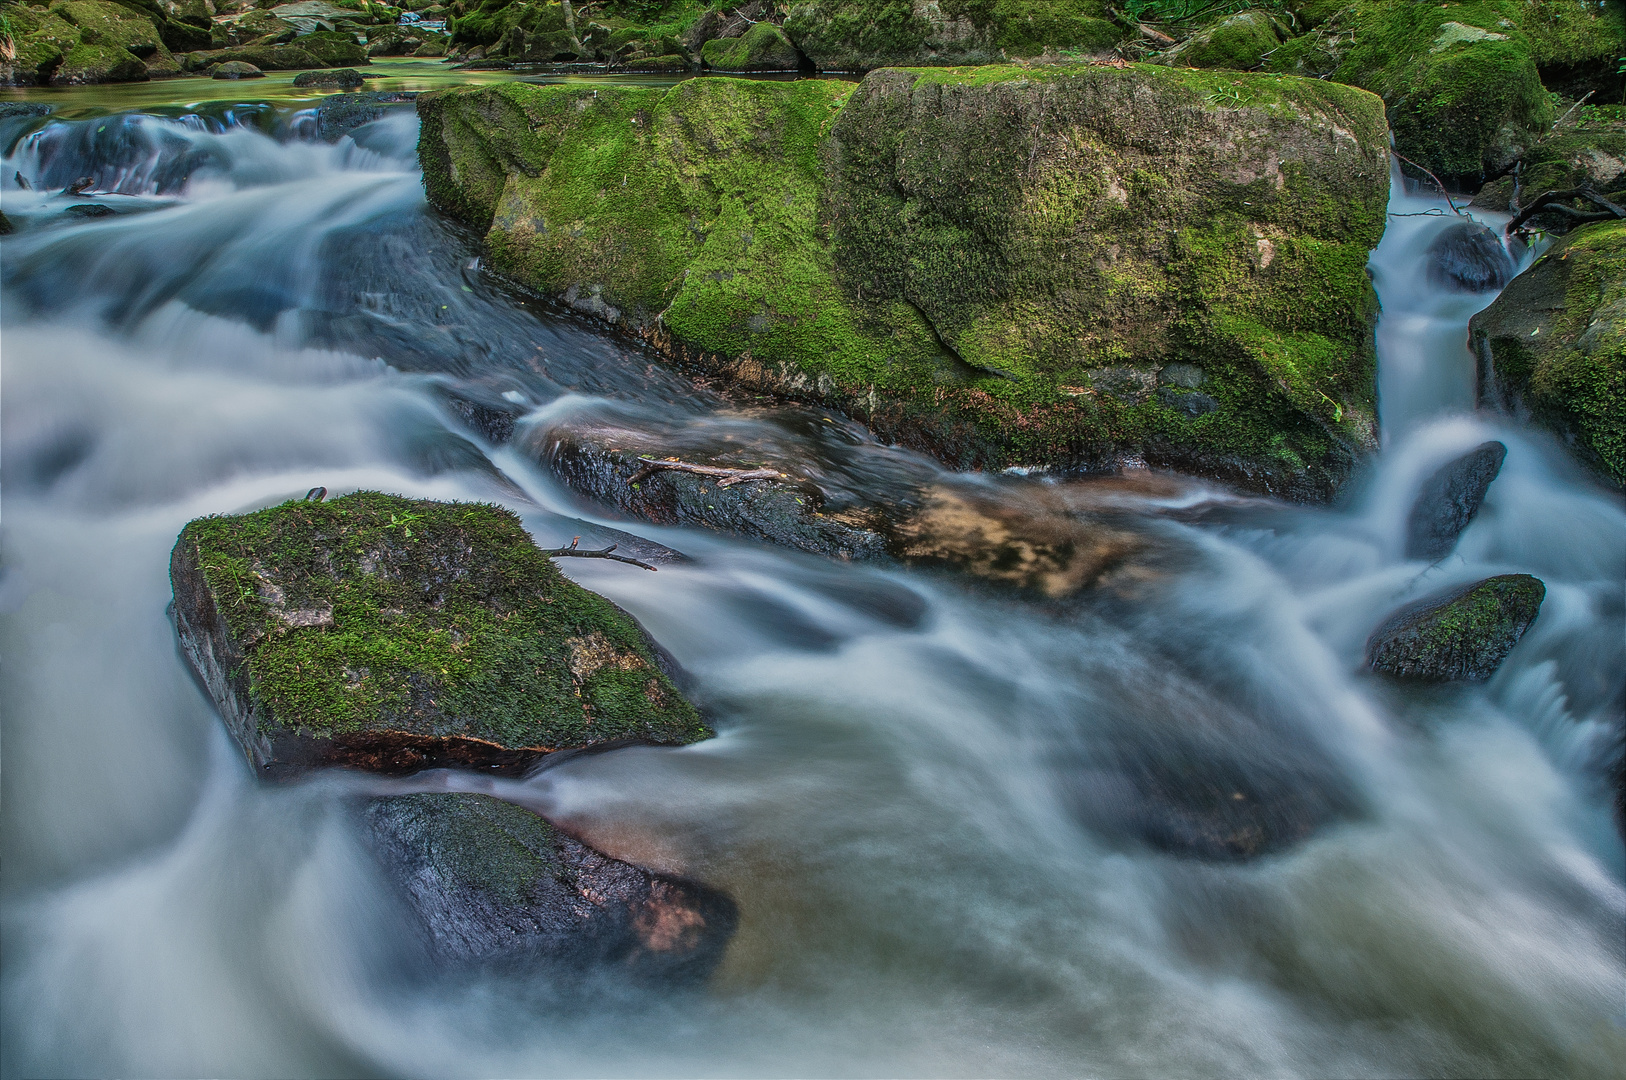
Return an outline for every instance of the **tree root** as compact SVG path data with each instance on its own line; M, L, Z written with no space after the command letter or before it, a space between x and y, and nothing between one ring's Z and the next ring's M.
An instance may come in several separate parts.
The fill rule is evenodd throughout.
M1538 213L1551 211L1562 214L1578 224L1613 219L1626 219L1626 209L1588 188L1576 188L1559 191L1549 191L1539 196L1517 214L1506 226L1505 232L1510 235ZM1601 212L1587 213L1564 204L1576 199L1585 200L1601 208Z

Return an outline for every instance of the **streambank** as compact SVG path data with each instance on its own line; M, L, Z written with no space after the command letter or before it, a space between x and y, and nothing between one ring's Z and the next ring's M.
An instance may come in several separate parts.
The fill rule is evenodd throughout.
M695 79L670 89L510 85L432 93L419 99L420 157L431 202L484 233L496 271L644 339L670 359L760 390L844 409L884 437L963 468L1048 467L1083 469L1132 462L1165 466L1299 499L1326 499L1374 445L1372 325L1377 311L1364 263L1382 232L1389 183L1382 102L1358 90L1300 79L1182 71L1149 65L1071 65L873 72L859 84Z

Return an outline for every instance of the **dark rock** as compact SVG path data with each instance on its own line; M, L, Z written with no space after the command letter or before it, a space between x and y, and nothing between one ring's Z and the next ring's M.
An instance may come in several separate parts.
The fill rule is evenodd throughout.
M115 211L106 205L97 203L87 203L69 206L65 212L72 215L85 218L95 218L115 215Z
M341 68L325 70L301 72L293 81L293 86L297 88L335 88L349 90L358 88L364 84L363 76L352 68Z
M432 955L442 963L556 964L568 970L612 964L644 980L687 981L706 977L719 961L739 918L730 898L698 884L656 874L607 857L566 836L540 816L482 794L436 793L374 798L365 803L363 819L373 850L419 919Z
M354 129L382 118L388 105L413 101L417 96L417 92L367 91L332 96L324 100L317 108L318 130L321 138L332 143Z
M1458 681L1483 681L1492 675L1536 618L1545 595L1544 583L1526 574L1501 575L1405 606L1389 617L1370 637L1365 648L1369 668L1400 678L1435 682Z
M710 732L660 669L660 654L629 615L563 577L509 512L491 506L429 502L364 492L327 502L292 502L248 515L194 520L182 533L171 557L175 617L184 651L252 764L275 775L314 766L345 766L390 773L459 766L520 773L551 752L636 741L677 745L705 738Z
M16 101L0 102L0 121L16 117L32 117L49 115L53 108L50 104Z
M1514 275L1515 265L1497 232L1479 223L1462 221L1443 229L1427 251L1429 277L1436 285L1462 292L1490 292L1504 288Z
M1408 520L1406 558L1439 559L1450 553L1460 535L1478 512L1489 486L1498 476L1507 452L1505 445L1498 441L1489 441L1441 467L1423 483L1413 504Z
M215 79L249 79L263 77L263 73L260 69L249 63L240 61L230 61L217 65L211 72L211 77Z
M488 442L498 445L505 443L512 437L518 419L528 411L524 406L510 402L493 391L482 393L473 388L449 389L442 390L441 398L447 409Z

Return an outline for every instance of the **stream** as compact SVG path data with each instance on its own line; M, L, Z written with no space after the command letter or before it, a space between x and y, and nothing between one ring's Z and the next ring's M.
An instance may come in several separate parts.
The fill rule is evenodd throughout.
M1389 229L1370 264L1385 311L1378 331L1384 450L1334 507L1292 506L1175 475L965 477L1003 500L1049 500L1111 513L1159 552L1127 584L1073 605L1038 605L949 573L836 562L720 535L613 520L552 480L544 451L550 429L586 415L649 431L774 448L831 491L877 491L942 469L832 412L729 400L671 373L640 348L517 292L481 268L478 239L429 211L415 163L416 119L408 105L330 144L315 140L308 100L185 102L179 80L170 101L108 106L58 91L54 118L0 120L4 212L20 226L0 250L3 351L3 839L0 1067L9 1076L1626 1076L1626 865L1606 775L1626 698L1626 510L1535 428L1476 412L1465 324L1493 295L1450 292L1429 280L1424 253L1452 216L1396 178ZM546 548L619 526L693 557L653 573L599 560L562 560L561 570L631 611L686 669L719 737L687 748L632 748L560 762L520 781L437 772L397 781L338 775L274 787L257 783L182 660L167 613L169 550L188 519L273 505L318 485L505 504ZM364 849L351 808L361 791L483 790L547 814L608 854L725 889L742 917L723 964L703 987L656 991L604 977L566 986L526 972L436 973L402 936L399 902ZM1405 690L1361 671L1366 635L1398 605L1450 586L1510 571L1538 575L1548 588L1540 619L1486 684ZM1145 778L1195 775L1317 802L1327 822L1297 845L1248 862L1186 858L1146 840ZM1433 566L1403 557L1406 517L1418 487L1439 465L1491 438L1507 444L1506 464L1454 554ZM525 409L512 440L493 446L448 406L453 394ZM109 216L86 218L61 188L87 175Z

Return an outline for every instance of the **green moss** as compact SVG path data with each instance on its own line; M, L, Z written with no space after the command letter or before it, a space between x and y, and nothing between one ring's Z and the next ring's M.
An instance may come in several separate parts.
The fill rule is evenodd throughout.
M1226 68L1247 71L1258 69L1264 64L1266 56L1274 52L1283 43L1276 22L1267 11L1255 9L1241 12L1199 32L1164 55L1163 62L1198 68Z
M343 67L369 64L367 50L355 41L354 37L337 31L319 31L296 38L297 47L310 54L323 65L331 67Z
M570 747L629 737L680 744L707 736L704 724L659 671L637 626L611 603L563 578L510 512L493 506L426 502L364 491L325 503L292 502L244 516L203 518L188 525L179 543L195 546L199 567L245 659L252 694L264 707L262 722L318 736L387 729L434 736L465 735L512 747ZM288 612L331 611L329 624L303 625Z
M503 906L517 906L529 900L539 884L550 878L568 883L571 874L558 852L560 833L543 818L519 807L484 795L459 793L401 795L388 799L383 811L395 819L395 830L421 848L438 879L449 888L475 888Z
M1541 581L1529 575L1500 575L1481 582L1430 614L1417 628L1419 650L1426 654L1447 654L1482 647L1483 643L1505 637L1510 622L1529 619L1540 607L1546 593Z
M709 40L702 49L702 59L711 68L723 71L791 71L798 69L799 59L795 48L778 27L766 22L759 22L738 38Z
M75 46L64 55L52 78L54 85L73 85L120 81L140 80L147 77L146 64L123 48L109 45L80 44Z
M1124 29L1112 21L1107 5L1096 0L943 0L933 5L919 5L906 0L812 0L793 6L785 22L785 32L821 71L866 71L880 66L992 62L1065 50L1095 51L1109 49L1125 36Z

